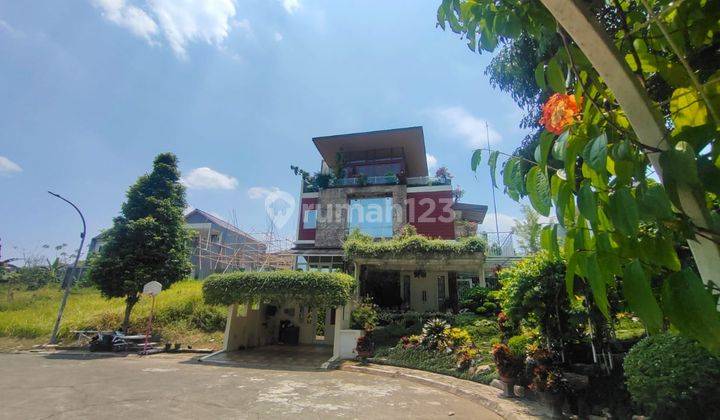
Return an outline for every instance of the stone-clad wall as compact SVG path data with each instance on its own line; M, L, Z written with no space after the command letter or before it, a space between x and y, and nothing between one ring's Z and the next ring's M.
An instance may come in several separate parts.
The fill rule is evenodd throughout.
M392 193L393 211L393 232L397 233L406 220L406 204L407 190L405 185L351 187L341 188L331 188L320 190L318 204L319 204L315 238L315 248L341 248L345 238L347 227L349 199L354 198L388 196Z

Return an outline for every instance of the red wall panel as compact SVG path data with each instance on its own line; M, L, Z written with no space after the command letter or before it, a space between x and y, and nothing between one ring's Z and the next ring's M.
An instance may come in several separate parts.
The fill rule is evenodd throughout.
M430 237L445 239L455 239L454 222L454 213L452 209L453 200L451 191L434 191L432 192L420 192L412 193L408 192L407 197L407 212L408 222L415 227L420 234Z
M298 225L298 240L314 240L315 238L316 229L306 229L303 227L304 213L305 210L312 210L316 209L318 198L302 198L301 201L300 213L300 217Z

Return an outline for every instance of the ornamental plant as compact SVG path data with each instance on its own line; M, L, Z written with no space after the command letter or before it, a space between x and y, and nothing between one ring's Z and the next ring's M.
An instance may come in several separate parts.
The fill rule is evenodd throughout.
M367 238L366 235L351 233L343 244L345 255L349 260L357 257L366 258L376 258L420 256L436 256L440 257L471 256L485 251L486 244L483 238L477 237L462 238L456 241L452 240L430 239L422 235L414 234L402 234L396 238L376 241Z
M140 298L144 284L156 280L166 288L171 284L182 279L190 272L189 249L189 235L185 227L183 213L186 206L184 186L180 182L176 155L164 152L154 159L152 172L141 176L127 191L127 200L122 206L120 215L113 220L113 226L104 233L106 242L90 265L90 281L98 287L105 298L125 297L126 305L123 320L123 329L127 331L132 310Z
M685 336L693 338L715 353L720 353L720 317L713 292L720 290L717 274L720 261L720 218L718 214L720 167L720 66L718 62L720 8L716 1L694 0L671 2L658 0L586 2L443 0L437 12L438 24L464 37L470 50L496 52L488 70L492 84L509 93L527 113L520 125L534 131L513 155L494 150L476 150L471 157L471 170L476 170L487 152L492 185L497 186L496 169L500 165L504 192L516 201L525 196L540 215L554 215L557 221L542 228L541 246L554 256L565 255L567 294L573 299L576 277L588 288L597 308L608 319L611 314L608 295L616 277L622 278L623 297L653 335L662 330L665 318ZM673 233L691 248L700 274L680 265ZM650 243L642 243L637 235L642 222L659 233ZM596 37L597 42L578 43L566 31L582 26L587 20L595 26L574 32L574 36ZM654 294L648 279L662 274L659 298ZM571 16L560 12L577 10L583 18L557 22L555 16ZM609 51L604 55L624 58L624 62L601 60L598 51ZM565 231L563 244L558 243L558 230Z

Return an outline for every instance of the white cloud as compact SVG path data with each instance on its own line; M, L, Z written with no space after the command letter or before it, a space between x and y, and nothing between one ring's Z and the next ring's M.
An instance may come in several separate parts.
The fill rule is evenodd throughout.
M490 235L496 233L495 215L493 211L489 209L486 215L482 224L478 226L478 232L486 232ZM509 215L501 213L497 214L498 227L500 232L508 232L512 230L515 224L515 218Z
M468 147L477 148L486 147L488 135L491 144L495 144L501 141L502 137L488 122L489 128L486 133L486 121L473 115L462 107L456 106L452 107L439 108L432 111L432 115L453 135L464 140Z
M18 164L3 156L0 156L0 175L6 175L14 173L21 172L22 168Z
M136 6L129 4L124 0L93 0L94 5L102 10L102 15L108 20L128 30L138 37L144 38L151 43L158 31L158 26L155 21L142 9Z
M426 158L429 170L436 167L438 162L436 157L435 156L430 154L426 154Z
M291 14L293 13L301 7L300 0L281 0L284 8L287 12Z
M229 190L237 188L238 183L237 179L231 176L220 173L208 167L202 167L191 170L187 176L181 178L181 182L189 189L222 189Z
M279 188L275 187L270 188L258 186L254 186L247 190L248 197L252 199L261 199L266 197L274 192L279 191Z
M274 40L277 42L279 42L283 40L283 35L281 33L277 32L275 32L274 35Z
M17 29L8 23L7 21L0 19L0 32L7 32L11 37L16 38L21 38L25 36L25 33Z
M146 39L151 45L159 42L160 33L178 57L187 58L187 45L194 42L204 42L211 45L220 46L228 36L232 28L231 23L236 13L235 0L90 0L101 10L104 17L110 21L128 30L137 36ZM250 28L247 20L237 21L237 26L247 32Z

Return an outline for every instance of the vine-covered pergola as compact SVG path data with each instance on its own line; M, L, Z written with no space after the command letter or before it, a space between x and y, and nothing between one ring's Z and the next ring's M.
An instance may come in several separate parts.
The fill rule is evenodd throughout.
M356 287L356 280L348 274L338 273L306 272L286 270L265 272L234 272L222 274L215 274L208 277L203 284L203 294L205 302L213 304L231 305L235 304L260 303L276 304L291 303L317 308L331 308L345 305L352 297Z

